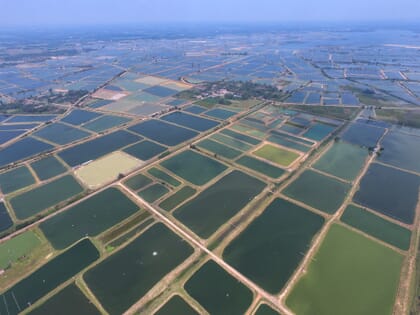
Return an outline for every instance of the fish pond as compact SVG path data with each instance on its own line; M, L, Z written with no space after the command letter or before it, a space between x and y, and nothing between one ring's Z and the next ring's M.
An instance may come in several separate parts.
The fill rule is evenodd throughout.
M139 210L138 206L134 203L119 190L115 188L109 188L77 204L66 211L59 214L40 224L40 229L53 246L54 248L59 250L67 247L85 236L89 236L94 237L127 218Z
M234 314L245 314L253 299L253 294L246 286L234 278L222 268L213 261L209 261L201 267L185 284L185 290L211 314L217 315Z
M248 278L270 293L274 294L280 291L299 264L308 248L313 236L320 230L325 220L320 216L290 202L283 199L276 199L266 208L262 214L258 217L236 238L230 243L223 253L223 259Z
M233 171L202 192L196 197L179 208L174 213L175 218L180 221L198 235L203 238L207 238L213 234L219 227L225 223L244 207L265 188L265 184L255 178L238 171Z
M162 166L178 176L186 180L195 185L203 185L208 182L227 169L225 165L215 160L191 150L187 150L161 163Z
M154 225L122 249L109 257L84 274L84 279L91 290L101 303L107 312L112 315L121 314L125 311L142 297L158 282L167 274L180 264L189 256L193 253L192 247L186 242L162 224L160 223Z
M283 190L283 194L298 201L300 201L310 206L322 211L330 214L334 213L339 209L351 187L351 185L313 171L311 170L306 170L293 182Z
M360 188L354 197L354 201L359 204L377 211L390 217L405 223L409 224L413 223L419 193L420 181L420 177L413 174L379 164L375 163L369 167L367 172L360 182Z

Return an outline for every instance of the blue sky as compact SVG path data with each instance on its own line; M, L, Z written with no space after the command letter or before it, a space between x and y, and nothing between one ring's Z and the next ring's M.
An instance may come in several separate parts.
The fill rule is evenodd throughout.
M89 24L153 23L176 22L259 22L263 21L272 22L305 21L372 21L385 20L420 21L420 0L265 0L103 0L0 0L0 25L4 26L25 25L51 25L62 24L66 25Z

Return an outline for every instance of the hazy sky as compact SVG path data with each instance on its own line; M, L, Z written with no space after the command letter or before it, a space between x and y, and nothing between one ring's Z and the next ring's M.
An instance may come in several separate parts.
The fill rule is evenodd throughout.
M182 22L212 21L217 22L224 22L229 21L236 22L253 21L258 22L263 21L272 22L303 21L366 21L387 20L420 21L420 0L278 0L0 0L0 25L44 25L67 24L100 24Z

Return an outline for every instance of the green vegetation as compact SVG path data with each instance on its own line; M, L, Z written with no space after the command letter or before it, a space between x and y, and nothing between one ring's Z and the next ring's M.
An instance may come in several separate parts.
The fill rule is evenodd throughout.
M160 205L158 206L167 211L169 211L173 209L183 202L184 201L192 196L196 193L196 190L188 186L185 186L169 197L159 204Z
M363 167L368 156L368 150L360 147L343 142L336 142L327 152L323 154L319 160L313 165L314 168L346 180L351 181L355 179Z
M213 261L209 261L204 265L189 279L185 285L186 291L206 309L211 314L217 315L234 314L245 314L245 312L252 302L252 292L244 285L233 277Z
M23 220L28 218L65 201L83 192L83 188L70 174L53 181L11 198L10 203L18 219Z
M293 312L302 315L323 314L327 315L332 314L349 315L360 314L381 315L392 314L397 289L399 281L401 267L403 260L403 256L389 248L367 238L340 225L333 225L306 272L293 289L286 302Z
M14 263L24 256L30 255L32 251L36 248L41 245L41 242L34 232L30 231L27 231L5 242L0 244L0 269L6 269L9 265Z
M275 146L268 144L266 144L254 151L253 154L264 159L268 160L281 166L286 167L290 166L299 156L297 153Z
M106 259L84 274L84 280L103 306L107 312L113 315L121 314L148 292L154 285L192 254L193 250L190 245L162 224L158 223L150 228L124 248Z
M35 180L28 168L26 166L22 166L0 174L0 189L3 194L8 194L10 193L26 187L35 183Z
M351 187L351 185L345 183L310 170L306 170L293 182L282 191L287 196L307 204L317 209L330 214L335 213L341 205Z
M215 160L195 152L191 150L187 150L161 163L161 165L173 173L195 185L203 185L208 182L227 169L225 165Z
M202 192L196 197L179 208L174 212L174 216L185 225L202 238L207 238L213 234L219 227L225 223L245 206L256 196L263 190L266 185L255 178L238 171L233 171Z
M55 249L63 249L82 238L88 236L94 237L130 216L139 210L138 206L129 199L119 190L115 188L109 188L79 203L68 210L59 214L40 224L40 228Z
M411 231L405 228L391 222L353 205L349 205L342 216L341 221L366 233L403 250L408 250L411 238Z
M224 251L223 258L232 266L248 278L270 293L274 294L280 291L294 271L303 257L308 248L312 238L320 229L324 222L324 218L285 200L281 199L276 199L265 209L263 213L252 222L238 237L234 239Z
M252 148L252 146L248 144L238 140L224 135L220 133L217 133L210 136L210 138L219 142L226 145L241 151L246 151Z

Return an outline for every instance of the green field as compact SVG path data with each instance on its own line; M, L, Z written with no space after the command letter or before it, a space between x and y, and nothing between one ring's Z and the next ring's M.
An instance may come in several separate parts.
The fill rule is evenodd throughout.
M342 216L341 221L385 242L386 242L403 250L408 250L411 238L411 231L403 227L393 223L360 208L353 205L349 205Z
M225 145L210 139L206 139L201 141L196 145L199 147L210 152L214 153L214 154L228 159L232 159L237 158L240 154L241 156L242 152Z
M158 223L146 231L125 247L103 261L84 274L84 280L91 290L101 303L107 312L112 315L121 314L142 297L158 282L167 274L184 261L193 251L192 247L178 236L172 232L162 224Z
M199 315L199 313L192 308L187 302L178 295L174 296L167 302L156 312L155 311L154 315L173 315L177 314L182 315Z
M262 174L274 179L276 179L282 176L285 172L283 169L279 168L268 163L255 158L250 156L244 156L235 161L238 163L238 164Z
M287 196L302 202L324 212L331 214L336 212L343 202L351 186L350 185L310 170L306 170L293 182L282 191Z
M285 303L298 315L311 315L315 314L330 315L353 315L358 314L381 315L392 314L395 298L400 276L400 271L403 260L403 256L389 248L379 244L340 225L333 225L306 272L294 288Z
M40 228L44 234L54 247L56 249L63 249L82 238L86 236L94 237L127 218L139 210L138 206L129 199L119 190L115 188L109 188L79 203L68 210L59 214L40 224Z
M253 154L259 157L272 162L281 166L286 167L290 166L299 156L299 154L270 144L266 144L254 151Z
M224 260L248 278L270 293L274 294L280 291L294 271L303 257L303 253L306 252L313 237L320 229L324 222L324 218L285 200L281 199L276 199L266 208L262 214L258 217L236 238L232 241L224 251L223 256Z
M161 163L161 165L173 173L195 185L204 185L218 175L228 168L224 165L217 161L195 152L191 150L187 150Z
M186 291L206 309L211 314L215 315L238 314L245 314L245 312L252 302L252 292L244 285L229 274L213 261L209 261L204 265L186 282L185 287Z
M89 300L74 283L72 283L56 294L50 298L40 306L28 313L31 315L44 315L49 314L72 315L76 314L89 315L99 315L101 314L96 308L93 303Z
M173 209L184 201L192 196L196 193L196 190L188 186L184 186L179 190L175 193L167 198L162 202L158 206L165 210L169 211Z
M61 174L67 171L66 167L57 159L53 156L48 156L50 157L47 157L32 163L31 166L33 168L37 175L40 180L46 180Z
M312 166L319 170L343 179L351 181L355 179L360 172L364 165L368 156L368 151L362 147L343 142L337 142Z
M174 216L185 225L202 238L207 238L213 234L219 227L225 223L245 206L264 189L266 185L255 178L238 171L233 171L199 194L193 199L175 210Z
M157 200L169 192L169 189L164 186L160 184L154 184L138 192L138 195L146 201L150 203L151 203Z
M83 188L72 176L68 175L48 183L16 196L10 199L10 203L18 219L23 220L28 218L54 206L79 194L83 191Z
M150 169L149 168L148 173L153 176L157 179L162 181L174 187L181 185L181 182L176 179L170 175L160 169L154 167Z
M35 180L28 168L26 166L22 166L0 174L0 189L3 194L8 194L15 191L19 190L28 186L35 183Z
M0 244L0 269L5 269L8 265L13 263L23 256L27 256L36 248L41 245L41 240L31 231L27 231L5 242Z

